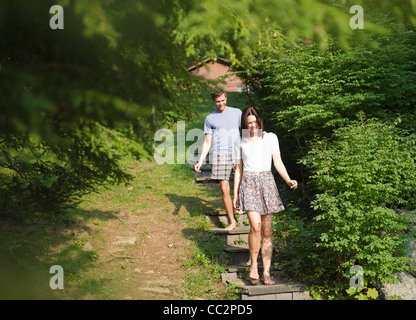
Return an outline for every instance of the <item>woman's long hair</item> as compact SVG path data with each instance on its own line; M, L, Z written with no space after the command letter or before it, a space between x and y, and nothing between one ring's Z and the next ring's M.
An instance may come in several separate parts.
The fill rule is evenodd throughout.
M254 106L251 106L246 108L242 111L241 122L241 129L248 129L248 125L247 120L248 116L252 115L256 117L257 124L259 129L263 130L263 119L260 113Z
M263 119L260 113L254 106L251 106L246 108L242 111L241 122L241 129L248 129L248 125L247 120L248 116L252 115L256 117L257 124L259 129L263 130Z
M248 128L248 124L247 120L248 116L252 115L256 117L256 118L257 123L259 132L260 135L263 130L263 119L260 113L254 106L251 106L246 108L242 111L241 122L241 129L240 136L244 138L250 136L242 133L244 132L248 133L247 132Z

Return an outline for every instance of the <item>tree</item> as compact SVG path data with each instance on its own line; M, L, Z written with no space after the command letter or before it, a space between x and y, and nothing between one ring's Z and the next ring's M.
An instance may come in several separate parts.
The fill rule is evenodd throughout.
M154 131L164 124L164 113L168 111L178 118L187 118L191 113L188 103L189 98L200 93L201 83L186 71L186 60L182 47L174 45L173 31L176 26L180 7L173 2L99 1L82 1L64 2L64 29L52 30L49 25L51 1L6 1L0 8L1 21L0 64L0 103L2 110L2 117L0 121L0 147L1 211L11 212L40 210L53 212L75 205L82 195L95 189L98 184L109 182L124 183L130 177L120 169L118 161L124 154L132 154L138 157L151 155Z
M0 6L0 103L3 116L0 120L0 172L1 190L0 211L47 210L52 212L73 205L82 195L95 189L98 184L109 182L125 183L130 177L119 168L118 160L126 153L141 156L151 155L154 132L164 124L165 115L186 119L193 114L188 102L205 88L203 83L189 74L185 68L203 58L221 56L230 59L234 65L248 68L263 37L262 30L270 23L278 23L284 36L293 41L299 37L315 39L325 47L326 33L345 39L348 33L349 1L343 6L333 5L333 1L246 0L242 1L197 1L193 0L171 1L147 1L119 0L99 1L63 0L64 29L51 29L50 25L52 1L4 0ZM413 22L413 2L409 0L400 2L383 0L380 7L398 6L397 12L402 20ZM370 29L376 24L367 23Z

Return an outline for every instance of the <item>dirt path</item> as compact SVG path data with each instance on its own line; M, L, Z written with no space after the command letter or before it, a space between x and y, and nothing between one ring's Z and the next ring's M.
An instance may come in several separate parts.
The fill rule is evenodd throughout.
M184 293L182 289L182 284L186 271L181 265L189 252L190 243L181 233L181 222L170 213L175 209L168 205L165 211L155 210L150 214L141 216L128 214L119 214L119 218L123 221L115 220L109 222L105 228L99 228L100 235L107 240L104 244L99 240L90 239L89 241L100 257L97 264L104 274L111 274L114 270L118 271L119 282L113 284L117 287L113 287L121 299L180 299L184 297Z
M90 197L88 207L103 212L108 212L112 219L105 220L93 219L87 221L83 232L77 234L77 239L83 239L83 250L93 250L98 256L94 269L84 276L99 279L109 290L103 294L120 299L186 299L187 295L184 288L184 281L187 271L182 265L189 259L189 255L195 247L195 243L185 235L186 231L197 220L203 218L203 213L214 209L220 202L219 194L213 192L213 187L195 184L193 175L182 168L175 170L168 166L159 166L153 162L138 163L131 162L127 165L135 178L130 185L111 189ZM84 298L102 298L102 292L98 295L92 293L84 296Z

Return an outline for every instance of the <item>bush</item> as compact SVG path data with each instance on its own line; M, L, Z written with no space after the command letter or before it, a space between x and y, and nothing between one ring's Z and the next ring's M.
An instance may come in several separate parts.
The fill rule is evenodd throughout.
M72 136L65 149L60 146L50 146L35 139L10 136L0 141L0 215L5 214L27 216L31 213L41 212L48 218L56 218L67 209L77 205L83 195L96 190L98 185L109 183L126 183L132 177L119 167L119 161L122 156L136 152L139 148L132 140L128 140L120 134L109 134L110 130L103 132L96 128L96 132L85 135L81 132L77 135ZM123 142L129 142L123 148Z
M330 141L323 139L312 142L312 147L308 154L300 162L311 169L311 183L322 192L315 195L312 205L317 214L312 225L317 249L324 248L319 259L324 259L327 271L326 276L330 275L335 284L345 282L345 277L350 278L349 270L352 265L359 265L363 268L365 280L374 284L377 280L390 281L393 273L410 269L407 265L409 260L406 256L404 248L407 241L403 233L409 226L409 218L396 213L393 209L402 206L408 202L416 187L416 148L414 142L406 137L406 132L400 130L395 123L384 123L378 120L373 119L365 122L354 122L350 125L337 130Z
M290 266L284 270L304 282L332 291L344 294L349 284L349 270L352 265L360 265L364 270L364 276L367 283L390 279L391 274L408 269L404 248L406 241L403 231L411 224L407 219L395 213L394 208L414 209L416 205L416 175L415 158L416 116L415 112L416 92L415 36L412 28L395 25L387 16L376 18L391 30L391 34L378 35L369 31L361 35L369 41L375 39L382 45L378 47L352 45L348 52L342 50L336 42L330 39L328 51L322 51L314 44L307 41L282 45L277 42L271 48L281 48L272 52L260 52L258 61L253 61L254 73L244 75L246 83L250 85L251 98L261 111L265 121L265 130L274 132L278 135L283 159L291 176L299 181L299 191L285 194L285 188L281 191L293 206L288 206L275 226L276 245L280 247L278 261ZM365 114L373 120L356 121L359 114ZM392 124L391 119L398 119Z

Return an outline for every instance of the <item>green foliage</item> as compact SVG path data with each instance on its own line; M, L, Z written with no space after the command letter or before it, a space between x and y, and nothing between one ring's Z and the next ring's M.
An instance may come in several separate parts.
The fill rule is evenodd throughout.
M357 300L375 300L377 299L379 295L377 290L374 288L359 289L351 288L350 288L346 290L346 292L347 294Z
M391 12L394 16L397 23L401 25L407 23L416 25L415 14L415 4L410 0L401 1L375 0L360 1L348 0L343 1L325 0L239 0L224 0L220 2L216 0L208 0L206 1L190 1L185 14L186 18L180 22L177 40L182 41L187 47L188 54L196 56L202 48L210 57L221 56L226 56L237 66L250 66L250 59L257 54L259 50L263 51L268 45L267 37L262 34L269 25L279 25L279 35L293 43L300 39L308 39L318 44L321 49L328 47L328 39L333 36L343 48L348 48L351 40L351 31L349 23L352 16L348 13L352 5L361 4L365 11L365 29L382 34L388 34L391 30L380 24L379 20L368 14L375 11ZM377 41L373 39L369 42L362 38L360 32L356 32L352 37L357 41L369 45L376 45Z
M94 191L99 184L128 182L130 176L118 167L118 160L129 151L135 147L133 141L125 147L117 138L122 140L119 133L114 133L109 130L104 132L98 126L84 127L84 132L80 132L69 141L66 150L60 146L51 146L33 139L10 136L4 139L0 144L0 167L1 194L0 207L3 212L26 214L30 212L40 211L46 214L51 218L56 214L76 205L84 194ZM116 135L111 141L109 136Z
M331 142L319 140L315 142L309 154L300 161L311 169L312 183L322 192L315 196L312 206L318 213L314 219L314 229L319 235L319 240L315 246L325 248L326 263L331 264L338 275L348 276L347 270L354 265L363 266L365 278L370 282L389 280L391 275L409 268L406 264L409 260L405 255L404 247L407 239L402 235L409 225L409 218L398 214L392 208L399 207L408 201L416 186L416 148L403 143L403 133L395 125L372 120L365 123L354 123L335 132Z
M64 1L60 3L64 9L64 30L51 30L49 25L51 1L5 1L0 7L0 101L2 112L0 123L0 177L1 189L0 212L29 214L37 211L55 214L66 208L76 205L82 195L95 190L98 185L105 183L126 183L130 177L120 168L119 161L123 156L151 157L154 132L168 122L167 113L175 119L188 119L192 112L188 104L190 97L203 91L202 83L186 70L187 64L182 47L174 44L172 33L176 27L180 9L179 4L168 2L160 3L140 1Z
M316 287L317 297L333 298L339 296L354 298L376 298L371 289L347 293L350 266L362 265L367 285L382 281L393 281L391 274L408 269L405 245L408 241L404 233L411 224L409 218L398 214L392 209L399 208L415 209L416 204L415 183L416 91L415 38L413 28L399 24L387 14L378 12L370 15L389 31L390 35L367 31L361 34L362 40L375 41L381 46L363 46L353 40L348 51L342 49L339 41L328 39L327 51L322 51L317 43L302 41L293 44L280 37L268 38L272 44L258 53L259 60L253 60L251 73L241 73L251 90L251 100L260 108L265 121L265 129L277 133L284 161L291 177L299 180L299 191L288 193L284 186L279 189L289 204L275 226L276 243L279 247L278 261L288 267L285 271ZM267 34L274 34L271 28Z
M414 127L415 121L413 110L416 103L416 88L415 63L416 51L414 47L415 40L413 32L399 29L394 32L395 41L388 37L382 40L385 44L381 49L352 48L350 52L341 52L333 42L328 52L319 51L316 46L307 46L300 44L296 47L283 50L277 56L261 60L253 66L259 71L246 80L252 84L252 88L264 112L275 119L276 125L303 141L318 136L330 136L333 129L347 124L360 110L371 116L385 118L394 117L398 114L410 113L409 117L405 117L407 127Z

